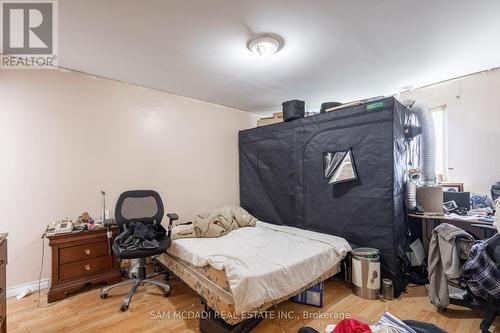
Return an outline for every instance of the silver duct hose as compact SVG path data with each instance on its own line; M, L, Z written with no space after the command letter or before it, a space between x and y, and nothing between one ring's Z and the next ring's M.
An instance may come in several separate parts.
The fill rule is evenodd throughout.
M431 186L436 184L435 161L436 156L435 143L434 123L431 112L429 110L425 105L415 102L415 100L403 100L403 105L408 108L411 112L415 114L422 129L421 142L421 161L420 165L421 173L421 184L425 186Z
M410 169L408 172L408 178L406 182L406 199L405 197L406 206L408 209L413 210L417 207L416 195L417 183L420 178L420 174L418 170L416 169Z

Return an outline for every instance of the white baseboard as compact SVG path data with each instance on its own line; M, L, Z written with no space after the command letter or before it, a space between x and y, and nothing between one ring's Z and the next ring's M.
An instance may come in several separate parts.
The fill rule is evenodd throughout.
M13 286L12 287L8 287L7 290L6 296L8 297L12 297L16 296L21 292L27 288L31 289L32 292L38 291L39 285L39 281L35 279L35 281L30 282ZM46 278L40 281L40 285L40 289L45 289L49 287L49 280L50 279Z

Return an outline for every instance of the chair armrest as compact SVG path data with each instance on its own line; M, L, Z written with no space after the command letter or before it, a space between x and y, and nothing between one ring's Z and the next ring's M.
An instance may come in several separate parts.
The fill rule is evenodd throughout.
M472 224L469 226L484 230L485 231L485 235L488 239L489 238L496 234L498 231L496 227L492 225L478 224Z
M174 213L168 213L167 216L169 219L169 224L170 224L179 219L178 215Z
M105 219L103 223L103 226L106 227L114 225L118 225L117 224L113 218L108 218L110 219Z
M496 231L497 231L497 229L496 227L492 225L478 224L472 224L469 226L474 227L487 230Z
M167 236L169 239L171 236L171 234L173 226L173 222L179 219L178 215L174 213L168 213L167 216L169 218L169 222Z

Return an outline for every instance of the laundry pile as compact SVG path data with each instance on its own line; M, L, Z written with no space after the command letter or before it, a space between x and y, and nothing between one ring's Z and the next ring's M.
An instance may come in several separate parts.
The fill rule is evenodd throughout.
M483 241L473 246L469 258L462 268L462 275L466 282L471 292L476 296L484 300L488 300L491 295L495 300L500 300L500 269L498 263L487 253L487 241Z
M355 319L345 319L334 325L328 325L325 330L325 333L445 333L447 332L432 324L410 320L402 321L388 312L385 312L375 324L371 325ZM308 327L304 327L299 330L298 333L320 333L312 328Z
M448 282L449 279L458 279L461 275L460 268L461 266L460 259L464 260L468 257L475 239L467 232L453 225L447 223L443 223L433 229L429 247L428 263L429 279L429 300L440 310L444 309L450 304Z
M174 227L172 235L172 239L187 238L215 238L223 236L234 230L244 227L254 227L257 221L258 220L241 207L228 205L212 210L207 213L196 215L194 223L185 224Z
M159 246L158 242L166 237L166 229L161 224L155 221L151 224L140 222L142 221L134 220L123 226L124 230L116 238L116 242L121 252L127 252L137 250L155 249Z

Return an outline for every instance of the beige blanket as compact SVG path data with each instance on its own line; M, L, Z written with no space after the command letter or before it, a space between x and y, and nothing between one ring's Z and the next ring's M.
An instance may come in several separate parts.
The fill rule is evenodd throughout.
M194 224L175 226L172 235L172 239L187 238L216 238L227 234L233 230L243 227L254 227L256 223L257 219L251 215L241 207L228 205L212 210L205 214L196 215Z

